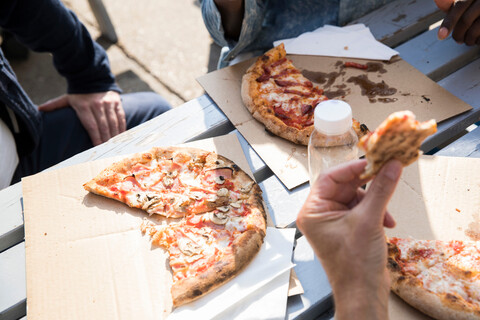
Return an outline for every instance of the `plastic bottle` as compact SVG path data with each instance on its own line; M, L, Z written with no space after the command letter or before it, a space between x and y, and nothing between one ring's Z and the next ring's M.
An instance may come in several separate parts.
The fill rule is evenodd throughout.
M312 185L320 173L331 167L351 160L358 159L358 147L357 149L358 138L355 132L352 128L352 110L348 103L338 100L327 100L317 105L314 112L314 129L310 137L308 148L308 159L310 179L310 184Z

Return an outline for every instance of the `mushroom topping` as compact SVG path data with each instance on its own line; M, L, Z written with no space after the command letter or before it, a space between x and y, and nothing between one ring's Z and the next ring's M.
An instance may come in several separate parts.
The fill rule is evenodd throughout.
M200 200L204 198L205 196L205 194L201 192L191 192L189 195L190 198L194 200Z
M183 197L178 198L174 206L174 210L178 212L186 212L186 207L190 205L191 201L188 197L181 196Z
M155 214L159 214L160 212L164 212L164 205L162 202L158 202L153 204L146 209L146 212L150 214L149 215Z
M240 208L243 202L242 200L238 200L240 201L230 203L230 206L234 208L238 208L236 209Z
M219 167L223 166L224 165L224 161L219 159L218 158L215 162L215 165Z
M247 193L252 189L254 182L252 181L250 181L248 182L241 187L240 190L243 193Z
M211 221L216 224L221 225L222 225L226 224L229 218L225 213L221 212L215 212L215 211L211 213Z
M171 177L167 176L166 175L163 179L163 183L165 187L168 187L172 185L174 181Z
M143 211L148 209L154 205L155 205L155 207L161 206L163 210L163 203L162 203L160 198L156 197L154 197L147 200L142 206Z
M174 178L178 176L178 172L177 170L173 170L175 171L168 172L165 174L169 177L170 177Z
M195 244L192 240L184 238L180 238L177 243L178 243L179 248L182 252L183 253L188 256L192 256L201 253L201 246L197 244Z
M217 207L218 210L224 213L228 212L230 210L229 206L220 206L222 207Z
M224 176L219 175L221 176L216 176L215 179L215 183L220 184L224 184L225 180Z
M221 197L225 197L228 196L229 192L230 191L226 188L222 188L217 191L217 196Z

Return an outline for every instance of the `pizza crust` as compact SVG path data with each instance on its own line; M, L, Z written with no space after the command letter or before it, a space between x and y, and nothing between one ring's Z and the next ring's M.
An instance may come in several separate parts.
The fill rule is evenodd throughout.
M192 278L188 278L180 280L172 286L171 292L174 306L180 306L191 302L209 293L230 280L243 270L259 251L262 244L265 233L260 233L253 230L248 230L235 240L233 245L234 255L230 255L223 260L218 262L198 277Z
M242 100L247 108L251 113L253 117L265 125L266 130L272 133L297 144L307 145L310 136L313 130L313 125L300 130L296 128L288 126L274 115L272 109L267 105L267 101L259 98L259 83L255 80L263 74L263 65L286 57L286 53L283 44L282 44L270 50L262 56L248 69L242 78L241 93Z

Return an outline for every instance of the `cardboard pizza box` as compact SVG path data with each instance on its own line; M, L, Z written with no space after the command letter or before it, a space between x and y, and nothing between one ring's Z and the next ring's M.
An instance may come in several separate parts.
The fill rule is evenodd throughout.
M117 157L90 162L38 174L22 179L24 203L27 299L28 303L27 313L28 319L165 319L172 311L170 290L172 278L168 263L168 252L150 243L150 237L141 234L140 225L147 214L117 201L89 193L82 186L107 166L122 157ZM193 142L189 146L215 151L232 160L241 168L253 177L236 134ZM287 274L283 299L286 304L289 283ZM284 256L290 257L294 239L292 235L290 253ZM151 217L157 221L163 218ZM289 247L282 241L284 247Z
M434 119L439 122L469 110L470 106L441 87L422 73L396 55L391 61L385 62L347 58L295 55L287 55L306 77L325 91L327 97L346 101L351 105L354 118L367 125L370 130L374 130L388 115L396 111L411 110L420 121ZM240 92L242 76L255 59L250 60L210 73L196 79L258 154L287 188L291 189L308 181L307 150L305 146L295 144L265 131L264 125L253 118L242 102ZM348 61L371 65L370 71L342 67Z
M480 158L471 158L432 156L423 156L416 162L404 169L401 179L388 207L389 211L398 223L394 229L386 229L387 236L404 238L450 240L480 240L480 170ZM406 303L393 293L391 293L389 304L389 313L390 319L431 319Z

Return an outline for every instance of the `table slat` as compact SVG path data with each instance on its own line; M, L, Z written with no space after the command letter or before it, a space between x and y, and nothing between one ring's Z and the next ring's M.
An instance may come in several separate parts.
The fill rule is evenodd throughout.
M441 156L464 157L480 158L480 127L477 128L465 135L439 151L435 155Z
M460 115L455 116L438 124L436 134L426 139L422 146L422 150L428 151L441 144L447 141L451 138L463 132L466 128L480 119L480 77L478 76L480 67L480 58L459 70L438 82L438 84L465 102L471 105L473 109Z
M433 0L420 0L412 1L398 0L383 6L377 10L370 13L359 19L352 22L351 24L362 23L369 27L372 33L376 39L391 47L394 47L428 29L430 25L442 19L444 15L436 6Z
M442 41L437 39L437 35L439 26L422 34L395 48L399 53L401 58L429 77L434 81L438 81L455 71L463 67L479 57L480 53L480 46L473 46L459 45L449 36L446 40Z
M26 309L26 299L25 248L24 241L1 253L0 254L0 319L8 320L13 319L17 319L25 315Z

